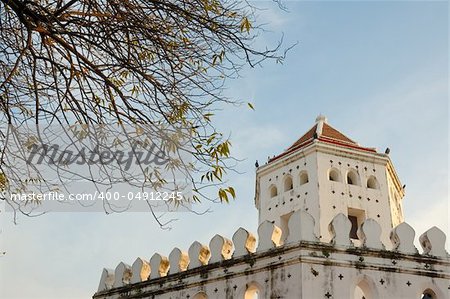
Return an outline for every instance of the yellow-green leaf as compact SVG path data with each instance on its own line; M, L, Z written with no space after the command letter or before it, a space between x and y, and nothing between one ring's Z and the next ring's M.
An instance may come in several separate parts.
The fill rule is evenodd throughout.
M212 113L207 113L202 116L208 121L212 120L211 119L211 116L215 115Z
M250 22L247 17L244 17L242 20L240 27L241 32L246 31L247 31L247 34L250 30L251 26Z
M231 187L228 187L227 191L229 192L227 193L231 193L229 194L234 198L232 199L236 198L236 196L234 188L230 186Z
M219 192L218 193L220 201L222 202L224 201L228 203L228 197L226 193L223 189L219 189Z

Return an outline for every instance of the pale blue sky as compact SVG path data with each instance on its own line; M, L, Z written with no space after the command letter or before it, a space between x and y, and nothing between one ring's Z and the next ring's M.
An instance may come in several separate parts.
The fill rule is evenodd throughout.
M264 161L267 156L279 153L311 127L318 113L328 115L329 123L363 145L377 147L381 152L389 145L392 159L402 182L407 184L404 208L407 221L415 228L418 235L434 225L448 231L448 39L448 2L286 2L288 13L277 10L274 4L263 1L256 4L269 8L260 14L272 32L266 33L260 42L273 43L280 32L284 32L286 45L298 41L298 45L291 51L283 65L267 63L262 67L244 71L244 77L229 84L228 94L255 104L256 111L232 107L217 116L218 125L232 136L235 154L245 159L238 167L243 174L232 174L229 182L237 188L238 198L229 205L213 205L211 213L202 216L180 213L173 216L179 218L170 231L161 231L148 213L126 213L108 216L101 213L56 213L34 218L19 217L19 225L13 226L11 214L1 214L0 250L7 250L6 256L0 258L0 298L88 298L96 291L102 267L114 268L121 260L130 264L139 256L149 259L155 251L168 255L175 245L186 250L195 239L207 243L217 232L230 237L240 225L256 232L257 214L253 205L254 187L254 160Z

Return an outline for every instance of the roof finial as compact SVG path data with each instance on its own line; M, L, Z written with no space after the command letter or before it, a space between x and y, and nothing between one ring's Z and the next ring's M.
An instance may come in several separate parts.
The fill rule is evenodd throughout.
M327 119L324 115L320 114L319 115L316 119L316 125L317 123L315 135L316 136L318 137L322 135L323 128L323 124L326 123L327 123Z
M316 123L322 122L327 123L327 117L321 114L319 114L316 119Z

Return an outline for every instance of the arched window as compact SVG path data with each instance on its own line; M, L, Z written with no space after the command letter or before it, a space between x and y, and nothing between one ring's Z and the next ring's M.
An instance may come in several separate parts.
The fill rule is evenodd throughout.
M270 196L271 198L276 197L278 195L277 188L275 185L273 185L269 188Z
M435 293L430 289L428 289L424 291L421 296L420 299L436 299L437 297Z
M378 182L375 176L370 176L367 181L367 188L374 189L379 189L379 187L380 187Z
M244 299L262 299L261 291L256 283L252 283L247 286L244 296Z
M360 185L359 176L356 171L352 170L349 170L347 173L346 180L347 178L347 184L352 185Z
M196 294L195 294L193 298L194 299L207 299L208 297L205 292L200 292Z
M328 174L328 178L330 181L341 182L341 175L338 169L333 168L329 170Z
M363 275L356 281L360 281L355 285L352 299L378 299L379 297L377 292L376 287L372 280L365 275Z
M354 299L368 299L366 294L364 292L358 284L355 289L354 295Z
M293 189L293 181L291 176L287 176L284 181L284 191L288 191Z
M308 173L306 171L302 171L300 174L300 185L303 185L309 182Z

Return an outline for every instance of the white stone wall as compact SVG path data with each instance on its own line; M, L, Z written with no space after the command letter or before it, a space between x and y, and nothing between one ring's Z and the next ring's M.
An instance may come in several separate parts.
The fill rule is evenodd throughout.
M402 194L398 191L399 180L394 173L388 171L388 168L393 169L392 165L387 155L344 148L340 146L329 145L316 140L314 143L303 149L288 155L261 167L257 171L256 205L259 211L259 223L266 221L272 221L281 228L286 228L286 216L293 211L301 209L311 214L317 221L315 231L322 241L328 242L331 237L328 229L328 225L335 215L342 213L346 215L350 212L359 215L359 221L369 218L377 219L382 228L382 241L386 246L390 247L389 234L391 229L403 221L403 213L401 207ZM284 180L289 176L293 178L293 190L284 191ZM329 180L329 173L331 169L338 172L340 177L338 182ZM308 184L300 185L299 173L308 172ZM347 183L347 172L353 172L356 180L353 185ZM366 187L369 179L376 180L377 189ZM271 198L270 189L276 185L278 192L277 196Z
M353 299L358 292L367 299L395 298L400 299L421 298L421 294L426 290L433 294L433 299L449 298L450 280L450 258L444 247L445 237L443 232L434 227L427 231L419 239L423 250L419 253L414 246L415 231L405 222L391 230L390 238L393 250L385 250L381 240L381 227L374 219L367 219L361 226L358 233L361 238L361 244L356 248L348 237L351 225L346 215L340 214L335 216L330 224L332 238L330 243L320 242L318 237L314 234L314 218L304 211L296 211L291 217L288 224L289 230L285 243L281 245L282 230L267 220L260 224L257 236L241 228L234 234L231 240L217 235L212 238L209 246L196 242L185 252L174 248L168 259L156 253L149 261L137 259L131 267L121 262L114 271L104 269L95 299L106 298L221 298L326 298ZM258 297L254 297L254 292L258 292Z
M391 205L392 225L393 227L403 222L404 220L402 200L404 192L400 186L396 183L394 178L391 174L394 170L389 166L386 170L386 176L388 180L389 201Z
M328 229L328 224L339 212L348 215L349 209L362 215L361 221L368 218L376 219L382 228L382 239L384 244L389 245L389 233L392 228L390 206L388 192L388 183L385 170L387 161L378 157L369 162L366 156L359 156L348 151L340 151L336 150L332 152L319 152L318 165L320 175L319 182L320 186L319 191L321 235L324 241L330 241L330 236ZM328 173L329 169L336 169L341 175L341 182L336 182L328 180ZM373 189L367 188L367 179L370 177L375 177L379 184L379 189ZM353 185L346 183L346 177L349 171L357 175L358 181Z
M255 196L260 200L257 206L259 213L259 224L267 220L274 221L274 224L286 231L286 222L281 220L289 217L282 217L288 215L297 210L305 210L318 220L319 214L319 203L317 199L319 196L317 166L317 156L315 152L299 152L294 155L272 164L267 164L257 172L257 184L259 184L259 193ZM293 182L293 189L288 191L284 191L284 182L287 177L291 177ZM308 182L300 185L300 174L308 174ZM270 191L273 186L277 188L278 192L277 196L271 198ZM319 226L316 226L316 233L319 234ZM283 236L282 240L286 239Z

